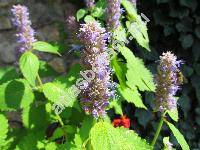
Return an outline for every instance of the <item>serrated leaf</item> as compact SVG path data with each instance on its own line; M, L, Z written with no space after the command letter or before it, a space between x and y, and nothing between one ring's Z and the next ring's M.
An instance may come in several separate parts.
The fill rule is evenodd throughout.
M20 58L19 63L21 71L24 76L29 82L32 86L35 86L35 81L37 74L38 76L39 65L39 61L37 56L30 52L25 52Z
M136 107L141 108L147 109L145 105L144 105L142 101L141 96L136 87L135 86L134 90L131 89L127 87L122 89L120 87L119 90L122 95L126 100L127 102L132 103L136 106Z
M57 51L59 51L59 47L58 46L54 46L46 42L40 41L36 41L38 42L33 43L33 49L36 50L43 52L46 52L59 55L61 54Z
M171 118L172 119L177 122L178 122L179 117L178 116L178 112L177 108L175 109L174 109L170 111L168 110L167 112Z
M133 22L134 23L130 23L128 20L126 23L126 28L127 26L128 30L132 36L133 37L134 37L139 45L143 47L149 51L150 51L149 44L149 39L145 38L144 35L140 30L141 30L140 27L142 27L138 24Z
M1 85L0 86L0 109L3 110L11 110L15 109L24 108L28 107L33 101L34 99L34 95L31 88L26 80L20 79L15 79L17 80L10 81Z
M128 19L131 21L126 22L126 27L127 25L128 30L131 34L136 40L140 46L144 47L146 50L150 51L149 44L149 40L147 30L147 28L146 24L142 21L141 16L137 14L137 11L135 7L130 1L126 0L122 0L121 2L124 7L126 10L128 14Z
M9 141L7 141L7 139L8 127L9 127L7 118L3 115L1 113L0 116L0 120L1 124L0 133L0 149L2 149L7 145Z
M170 129L173 133L173 134L177 140L183 150L190 150L189 146L185 140L183 136L180 132L174 125L169 122L166 122Z
M140 91L155 91L155 86L153 80L153 76L150 71L146 68L142 60L134 56L134 55L127 47L123 47L119 46L119 50L120 50L122 54L125 58L127 62L127 67L128 69L126 74L127 80L127 82L126 82L129 87L134 90L136 88L134 87L138 87Z
M87 13L85 9L81 9L77 11L76 16L77 21L78 21L84 17L86 13Z
M100 122L95 124L90 133L91 144L94 150L136 150L140 149L142 150L153 149L144 141L136 134L132 131L124 129L125 128L115 128L110 124L106 122Z

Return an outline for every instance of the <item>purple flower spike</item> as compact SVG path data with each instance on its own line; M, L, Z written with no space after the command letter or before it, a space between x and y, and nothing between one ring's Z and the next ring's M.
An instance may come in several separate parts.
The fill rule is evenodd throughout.
M160 55L160 64L158 67L158 73L156 77L156 93L157 109L162 112L166 110L171 110L176 109L177 105L177 101L174 96L175 96L176 92L180 89L180 85L182 84L182 81L179 81L178 77L178 73L180 73L179 67L182 62L183 61L178 61L176 56L170 52L165 52L167 53L163 53L161 57Z
M87 112L91 114L96 118L102 117L106 114L105 110L109 103L109 99L112 94L112 90L110 88L111 83L110 78L109 60L109 56L107 52L107 48L105 36L105 29L101 27L99 23L95 22L91 22L86 24L81 25L79 37L80 40L84 46L84 48L81 55L81 63L86 70L91 70L93 71L95 76L94 77L88 84L87 88L83 89L81 93L82 97L81 102L83 106L83 108L87 108Z
M31 22L29 18L29 15L28 8L24 6L20 5L14 5L11 11L14 17L12 20L14 25L16 26L17 30L17 35L16 33L17 41L19 44L18 49L21 53L32 48L32 43L33 43L37 40L34 37L35 33L31 26Z
M121 15L121 11L120 7L121 1L119 0L107 0L107 7L106 11L107 17L106 19L107 25L108 30L111 31L114 29L118 28L120 25L120 20L119 20Z

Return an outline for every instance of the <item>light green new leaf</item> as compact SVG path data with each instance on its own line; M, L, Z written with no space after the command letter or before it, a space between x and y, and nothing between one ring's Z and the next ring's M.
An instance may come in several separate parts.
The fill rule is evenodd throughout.
M166 122L170 129L173 133L173 134L177 140L183 150L189 150L190 149L189 146L185 140L184 137L180 132L174 125L169 122Z
M95 18L89 15L87 15L86 17L85 15L84 21L87 23L94 22L95 20Z
M36 50L44 52L46 52L59 55L61 54L58 52L59 48L58 46L54 46L46 42L40 41L36 41L38 42L33 43L33 49Z
M177 122L179 118L178 116L178 112L177 108L170 111L167 111L167 112L172 119Z
M84 17L87 12L85 9L81 9L77 11L76 16L77 21L78 21Z
M122 54L125 58L127 62L127 67L128 69L126 74L127 80L127 82L126 82L129 87L134 90L135 86L139 88L139 90L144 91L155 91L155 86L153 80L153 76L149 70L145 67L144 62L140 59L134 56L134 55L131 51L131 50L126 47L119 46L119 50L120 50Z
M147 109L145 105L144 105L142 101L141 96L136 87L133 89L133 90L127 87L122 89L120 87L119 90L122 95L127 101L128 102L133 103L136 107L141 108Z
M43 90L45 97L46 97L52 102L56 102L62 104L66 107L72 107L76 99L73 89L70 90L68 89L63 88L59 83L47 83L43 85Z
M34 99L34 95L31 88L26 80L21 79L17 79L8 82L1 85L0 86L0 109L4 111L5 110L15 110L21 108L25 108L29 106L33 101Z
M122 128L115 128L110 124L106 122L100 122L95 124L90 133L91 144L94 150L139 150L137 149L145 150L152 149L149 145L136 134L132 131Z
M23 75L29 82L32 86L35 86L35 81L37 74L38 76L39 65L39 61L37 56L30 52L25 52L20 58L19 63L21 71Z

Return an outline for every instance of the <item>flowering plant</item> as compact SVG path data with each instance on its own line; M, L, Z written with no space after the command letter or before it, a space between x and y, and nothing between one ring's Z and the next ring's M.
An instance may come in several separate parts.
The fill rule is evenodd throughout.
M0 135L0 145L1 149L62 149L115 150L154 149L157 139L162 128L163 123L166 123L176 138L182 149L190 149L182 134L169 120L178 121L177 100L175 96L177 91L181 89L182 80L180 78L181 73L180 69L182 61L177 60L176 56L170 52L163 53L158 62L157 75L153 76L152 72L146 67L143 61L131 51L134 44L140 47L140 51L147 53L151 53L147 31L147 24L149 20L144 14L140 16L137 12L135 1L121 0L100 0L96 3L92 0L85 0L87 8L81 9L77 12L76 16L69 16L66 22L70 34L67 46L77 50L80 57L80 62L71 67L69 72L64 75L57 72L53 70L53 80L49 81L44 80L42 73L49 69L47 66L42 66L42 61L38 56L39 51L60 56L64 55L60 45L37 40L35 36L36 31L32 28L28 8L21 5L14 5L11 11L13 15L13 23L16 28L16 34L18 46L16 50L19 54L19 71L14 72L18 75L1 82L0 88L0 119L3 125ZM146 92L155 92L155 113L160 114L160 121L155 132L154 138L151 139L137 134L137 131L130 130L133 121L126 116L123 107L123 103L130 103L136 107L141 109L148 110L147 106L144 104L142 94ZM18 130L8 127L8 120L4 114L11 111L19 111L21 116L22 128ZM168 137L163 138L163 148L172 150L173 146ZM115 114L121 115L120 119L113 119L110 112L112 109ZM51 76L47 73L46 77Z

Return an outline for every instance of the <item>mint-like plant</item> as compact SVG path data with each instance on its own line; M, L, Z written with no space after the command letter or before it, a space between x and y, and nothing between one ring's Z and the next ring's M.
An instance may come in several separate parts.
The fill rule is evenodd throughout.
M177 61L176 56L169 52L164 53L160 58L157 76L155 77L156 83L154 85L154 77L150 70L146 67L145 63L135 52L132 45L137 45L142 52L151 53L151 49L147 32L147 24L137 12L135 2L131 2L127 0L101 0L97 1L85 1L88 7L78 10L76 16L70 16L67 21L68 29L72 37L68 41L66 49L73 45L76 50L76 56L80 57L80 63L75 64L64 74L60 74L50 67L47 62L43 61L38 57L38 53L44 52L56 55L62 57L66 52L60 49L64 46L59 43L54 44L36 40L35 35L35 31L32 29L27 6L16 5L11 9L13 16L13 22L16 27L17 33L18 52L20 50L19 67L19 72L14 68L9 68L4 70L0 70L0 120L2 124L0 135L0 149L49 149L106 150L150 150L155 148L155 144L162 128L163 123L165 122L176 138L183 150L190 149L181 132L168 120L167 113L174 121L178 121L178 115L176 98L174 97L182 82L179 78L181 74L179 67L181 61ZM139 135L135 130L128 129L132 123L131 118L126 118L123 104L129 103L138 108L148 110L148 106L143 101L143 94L146 92L155 92L155 101L156 105L155 110L161 111L161 119L153 139ZM21 128L15 128L9 127L6 112L14 111L21 116ZM167 137L163 138L163 148L172 150L173 146ZM114 108L114 113L124 116L112 123L110 112ZM50 77L54 78L49 82L42 77Z

